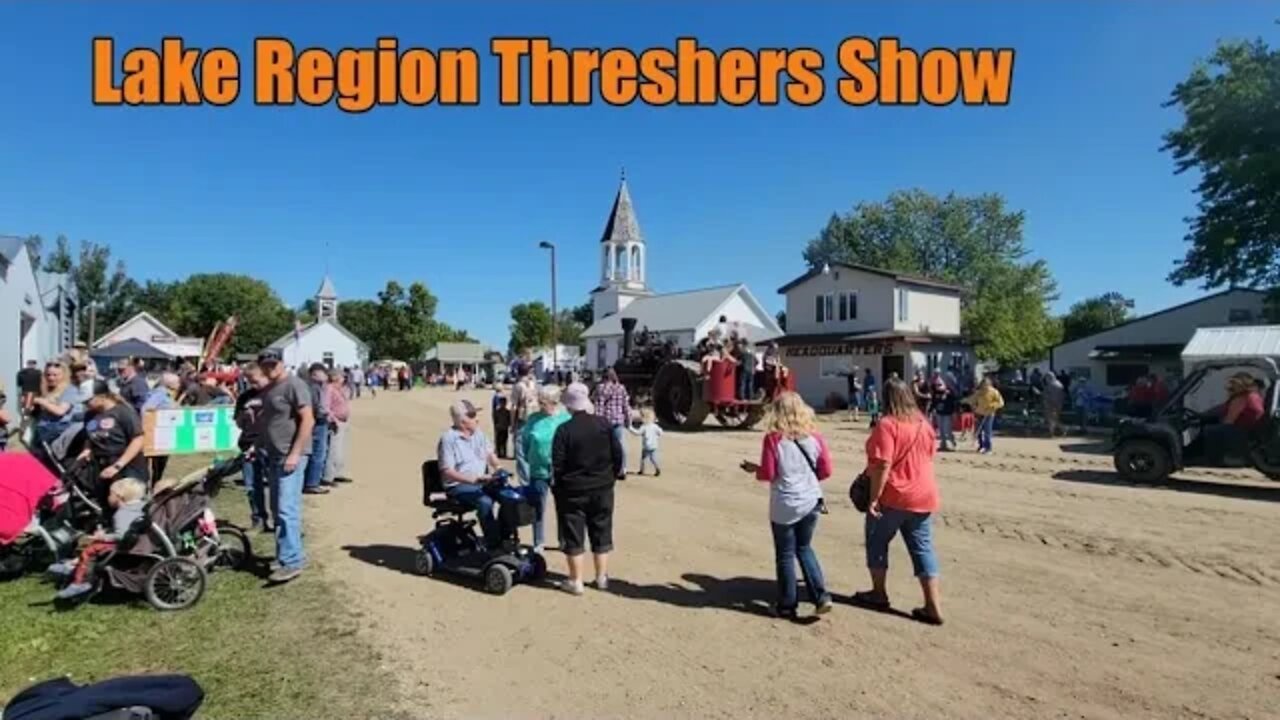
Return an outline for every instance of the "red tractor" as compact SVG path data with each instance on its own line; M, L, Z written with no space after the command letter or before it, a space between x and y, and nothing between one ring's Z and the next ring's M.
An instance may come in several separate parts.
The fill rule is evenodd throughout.
M614 365L614 369L637 405L651 405L660 424L669 429L692 430L701 428L708 416L714 416L723 427L748 429L756 425L763 418L765 406L771 398L758 393L756 398L748 400L737 399L735 391L735 369L732 364L719 361L711 362L709 373L704 372L702 363L695 358L685 358L673 344L658 344L654 338L641 336L638 348L633 340L635 318L622 318L623 348L622 359ZM795 389L793 376L784 373L782 383L769 383L772 393ZM756 383L759 389L767 386L762 383Z

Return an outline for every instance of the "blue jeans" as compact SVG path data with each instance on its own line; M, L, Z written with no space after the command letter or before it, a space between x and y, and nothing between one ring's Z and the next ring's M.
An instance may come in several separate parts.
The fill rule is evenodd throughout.
M819 513L816 507L809 515L791 525L771 524L775 548L778 592L776 607L780 610L787 611L795 609L798 603L798 593L795 566L798 558L810 600L816 604L829 597L820 565L811 543L815 531Z
M992 437L995 420L995 415L978 416L977 427L977 437L979 450L992 450Z
M613 435L617 440L622 451L621 466L625 473L626 463L626 447L625 440L627 432L626 426L621 424L617 424L612 426Z
M314 488L321 485L327 458L330 432L327 423L316 425L313 431L312 446L311 453L305 476L304 488Z
M266 490L267 478L261 454L256 454L253 459L244 463L242 473L250 510L251 522L256 523L266 523L268 519L268 507L266 501Z
M271 509L274 521L278 563L284 568L300 568L305 565L306 557L303 546L302 513L301 491L306 473L310 466L308 456L302 456L296 468L291 472L286 473L283 467L285 456L272 453L263 463L270 492Z
M485 541L491 548L501 542L501 530L495 512L495 503L493 498L488 494L483 486L474 484L460 484L446 490L446 495L451 499L476 511Z
M639 469L642 474L645 469L645 464L647 460L652 466L656 473L661 471L658 458L658 450L655 448L651 449L642 449Z
M738 400L750 400L754 394L755 376L754 368L746 368L744 367L739 369L738 375L736 379Z
M955 448L956 444L956 439L953 430L953 416L949 414L937 414L938 432L941 449Z
M533 539L534 546L543 546L545 539L544 535L546 499L549 492L549 479L534 479L528 486L534 508Z
M889 545L894 536L900 532L911 559L916 577L921 578L936 578L939 574L939 566L933 547L931 513L921 513L881 507L881 518L866 515L865 530L866 563L870 570L888 570Z

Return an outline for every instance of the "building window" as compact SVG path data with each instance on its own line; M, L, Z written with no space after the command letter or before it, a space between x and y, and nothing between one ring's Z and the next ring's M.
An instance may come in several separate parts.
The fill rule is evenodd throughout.
M836 320L836 299L834 293L827 293L815 297L815 320L819 323L832 322Z
M897 290L898 302L898 321L902 322L906 322L909 316L908 311L908 291L904 288L900 288Z
M1228 317L1228 323L1233 324L1238 324L1249 323L1253 321L1253 315L1250 309L1246 309L1234 308L1229 310Z
M1107 364L1106 369L1106 386L1128 386L1140 378L1150 373L1150 367L1145 364Z
M852 367L852 359L844 356L823 356L819 358L819 372L820 378L826 380L843 379L848 375Z
M841 322L848 320L849 298L848 293L840 293L839 298L839 319Z
M818 294L815 298L815 322L820 323L824 322L824 297Z
M856 291L848 292L849 318L851 320L856 320L858 316L858 295Z
M334 356L332 352L324 352L322 356L322 361L328 368L332 369L334 366Z
M835 321L835 297L833 293L828 293L824 296L825 310L825 316L828 321Z

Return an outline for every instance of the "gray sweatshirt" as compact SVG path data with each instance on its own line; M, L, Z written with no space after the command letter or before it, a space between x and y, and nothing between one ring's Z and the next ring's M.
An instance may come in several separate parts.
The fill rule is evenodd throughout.
M146 500L140 499L124 503L115 509L112 518L112 532L108 535L108 539L119 540L136 520L142 516Z
M632 434L642 437L642 450L658 450L659 439L663 432L660 426L656 423L648 423L638 428L627 427Z

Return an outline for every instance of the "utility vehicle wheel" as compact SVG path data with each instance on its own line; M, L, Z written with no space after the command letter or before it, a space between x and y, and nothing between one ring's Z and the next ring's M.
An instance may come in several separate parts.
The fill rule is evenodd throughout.
M1280 449L1273 444L1266 446L1254 448L1250 454L1250 459L1254 467L1272 480L1280 480Z
M237 571L246 570L252 562L253 556L250 540L245 532L235 525L219 520L217 526L219 545L213 568L218 569L228 569Z
M531 578L535 581L540 581L545 578L548 568L546 558L538 553L533 553L530 558L531 568Z
M504 565L498 564L494 564L489 566L485 572L485 590L490 593L496 595L504 595L510 590L513 584L513 577L510 569Z
M435 562L434 557L428 548L423 548L415 555L415 572L420 575L429 576L433 574L435 567Z
M1117 471L1124 480L1144 484L1158 484L1167 480L1172 471L1172 459L1167 450L1158 443L1150 440L1130 440L1122 443L1117 449L1114 456L1114 464Z
M206 591L207 575L203 567L188 557L170 557L156 563L146 575L144 590L144 598L156 609L162 611L173 611L186 609L196 604Z

